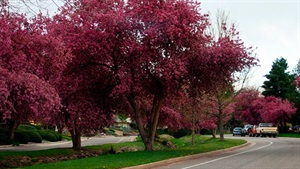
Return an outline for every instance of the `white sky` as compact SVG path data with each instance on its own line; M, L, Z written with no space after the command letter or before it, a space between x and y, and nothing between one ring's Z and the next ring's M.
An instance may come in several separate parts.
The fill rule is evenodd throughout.
M253 68L253 72L248 86L260 87L266 79L264 75L268 74L275 59L281 57L286 58L289 66L288 71L292 71L296 66L297 63L300 58L300 0L197 0L201 2L201 13L210 13L211 17L215 17L217 13L217 10L224 10L229 16L229 20L237 24L237 28L240 33L241 39L245 42L245 46L257 48L255 51L257 57L260 61L258 67ZM41 4L47 9L50 14L56 13L57 6L53 2L53 0L41 0ZM62 5L63 0L54 0L58 5ZM13 2L18 2L18 0L10 0Z
M259 63L260 67L255 67L253 70L253 74L249 84L251 86L260 87L266 79L264 75L268 74L271 69L272 65L276 58L286 58L289 66L288 71L292 72L300 58L300 0L200 0L201 4L202 13L206 13L210 12L211 16L215 17L218 9L223 10L229 15L229 20L231 20L237 24L237 28L240 33L240 37L244 41L246 46L258 47L255 51L260 62Z

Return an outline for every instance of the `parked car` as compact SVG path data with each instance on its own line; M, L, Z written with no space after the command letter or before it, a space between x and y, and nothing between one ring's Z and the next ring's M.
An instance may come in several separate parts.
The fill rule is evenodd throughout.
M246 124L246 126L245 124L242 130L242 135L241 133L242 136L249 135L249 131L253 128L253 125L250 124Z
M242 135L242 128L240 127L235 127L233 130L233 136L238 135Z
M275 138L278 134L278 128L271 123L260 123L256 129L256 135L259 136L263 137L267 136L271 137L272 136Z

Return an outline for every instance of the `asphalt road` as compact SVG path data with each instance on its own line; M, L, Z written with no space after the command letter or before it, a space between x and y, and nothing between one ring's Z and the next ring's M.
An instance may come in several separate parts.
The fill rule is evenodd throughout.
M174 163L170 165L159 167L152 167L150 168L165 169L300 169L300 138L267 138L239 137L235 137L236 138L241 138L246 140L250 142L250 146L245 147L240 149L230 151L226 151L219 153L215 153L195 159Z
M22 144L19 146L5 145L7 146L0 146L0 151L27 151L42 150L56 148L72 148L72 141L61 141L57 142L52 142L36 143ZM125 136L121 137L107 136L103 136L99 137L94 137L88 138L84 137L81 139L82 143L82 146L97 145L112 143L125 142L127 142L135 140L136 136Z

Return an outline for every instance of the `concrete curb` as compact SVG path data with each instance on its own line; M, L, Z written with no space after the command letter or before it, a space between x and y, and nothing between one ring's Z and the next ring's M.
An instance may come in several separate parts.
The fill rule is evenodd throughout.
M242 145L229 148L225 149L218 150L204 153L187 156L174 158L160 161L152 163L135 166L123 168L124 169L148 169L160 167L175 163L188 160L191 160L199 158L210 155L214 155L218 154L235 150L246 147L255 145L255 143L253 142L248 142Z

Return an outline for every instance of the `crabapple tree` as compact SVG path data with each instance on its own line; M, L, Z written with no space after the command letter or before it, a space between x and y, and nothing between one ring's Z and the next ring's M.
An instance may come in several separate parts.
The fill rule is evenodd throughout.
M244 89L236 96L235 105L235 118L244 122L252 124L257 124L261 122L262 122L261 116L257 106L254 106L254 101L260 98L259 95L260 94L258 90L254 89Z
M279 125L279 128L280 132L285 132L285 122L291 118L296 112L296 109L292 103L290 103L287 99L285 100L281 100L283 99L273 96L266 96L268 97L261 98L255 101L254 102L254 107L257 107L262 118L264 122L271 122L271 123Z
M10 133L9 139L13 142L15 129L22 123L27 123L31 120L35 122L43 122L43 124L52 124L52 119L48 118L52 115L55 114L59 111L60 105L60 99L56 91L50 84L39 78L35 75L28 73L11 73L7 70L0 68L0 81L1 85L0 87L1 97L0 112L4 121L8 124Z
M65 51L59 40L51 36L44 32L43 24L41 24L42 17L40 16L29 20L23 15L1 10L0 27L0 44L2 48L0 52L1 85L1 90L5 91L1 98L1 109L0 111L2 120L6 121L10 129L10 140L14 139L13 138L14 131L19 124L29 122L29 120L34 120L35 122L42 121L46 124L52 122L48 115L53 115L58 112L58 108L60 107L60 100L53 86L52 85L56 83L60 76L61 71L65 68L66 62L69 60L68 55Z
M81 149L81 144L80 140L82 133L86 130L100 129L112 124L114 119L113 112L118 112L118 108L119 104L112 104L111 96L112 90L118 82L119 71L125 63L122 59L127 52L128 48L131 45L130 40L125 33L129 29L125 27L127 22L124 16L124 2L112 0L106 1L88 0L79 0L74 2L67 3L61 8L61 12L53 17L52 21L47 24L47 30L52 36L61 37L64 44L70 50L73 57L72 61L63 72L63 77L58 86L59 94L62 100L63 107L61 113L61 125L66 124L68 129L71 133L74 149Z
M184 85L191 84L201 91L212 91L217 86L228 83L231 79L234 72L239 71L254 64L254 59L237 36L232 40L231 36L237 34L234 28L221 28L230 32L230 36L224 36L214 40L206 31L209 24L207 16L199 12L199 4L192 1L174 0L166 1L138 0L119 1L76 0L71 6L68 2L61 10L61 14L55 15L48 31L54 36L60 37L75 57L64 72L65 77L62 83L60 93L66 114L70 105L74 105L71 98L76 98L78 94L85 97L89 101L95 102L99 111L110 113L115 111L128 112L136 123L146 150L153 150L153 143L161 112L168 113L174 113L178 111L173 110L170 101L181 93ZM75 135L80 136L80 132Z
M296 109L292 103L287 100L283 100L279 97L271 96L263 97L259 96L259 92L255 90L246 90L242 92L237 97L235 105L236 109L236 117L241 120L249 123L256 124L262 122L269 122L280 126L281 133L283 131L284 125L284 121L288 120L296 113Z

